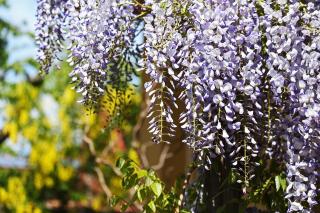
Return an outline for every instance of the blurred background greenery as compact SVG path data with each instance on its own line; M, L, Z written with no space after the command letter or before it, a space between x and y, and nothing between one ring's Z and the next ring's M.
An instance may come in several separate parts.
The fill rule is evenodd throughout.
M111 196L111 192L121 194L121 180L114 167L115 159L124 153L138 162L137 153L130 146L132 132L139 110L140 97L136 91L131 98L130 111L123 120L121 130L116 128L111 131L104 131L110 109L106 110L102 108L97 114L86 111L77 101L78 97L69 82L68 75L70 67L63 63L61 70L52 73L44 79L38 76L35 54L36 50L32 33L35 16L36 0L14 0L8 1L0 0L0 160L0 212L36 213L45 212L108 212L106 194ZM113 105L108 104L109 108Z

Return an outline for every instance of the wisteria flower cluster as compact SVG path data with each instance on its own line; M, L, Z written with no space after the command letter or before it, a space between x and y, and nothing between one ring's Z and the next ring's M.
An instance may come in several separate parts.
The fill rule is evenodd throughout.
M288 212L310 212L317 203L320 169L320 4L316 1L274 0L147 0L143 1L135 0L38 0L37 40L39 45L39 61L43 71L48 72L58 54L64 48L68 54L68 61L73 68L70 76L75 83L78 92L82 94L84 103L91 105L98 104L102 95L108 92L108 87L118 85L122 81L129 82L132 78L122 71L124 63L128 63L146 73L150 79L144 86L150 99L149 114L149 130L155 142L159 143L164 142L169 143L177 127L181 126L185 133L185 137L182 141L192 148L199 161L199 166L204 166L207 170L214 159L220 158L231 162L231 166L245 193L255 173L261 158L274 159L285 164L288 184L285 197L288 201ZM143 48L136 46L136 40L140 38L141 25L144 36ZM173 119L178 105L183 109L178 121ZM139 63L134 63L132 58L138 58Z
M182 36L183 26L182 19L178 17L182 12L180 7L183 3L178 5L175 1L169 0L165 1L149 1L147 5L151 7L151 12L144 17L145 26L144 30L145 42L145 48L146 60L145 62L146 72L150 77L150 81L145 84L146 90L151 98L149 116L151 117L149 130L153 135L153 140L156 142L169 142L169 138L173 136L174 130L177 127L172 116L173 112L172 107L177 108L176 99L174 92L176 88L176 82L179 81L178 72L181 67L187 66L188 49Z
M114 78L114 73L111 71L114 66L127 57L127 52L131 52L133 38L135 33L136 23L133 19L134 7L129 4L125 4L120 0L103 0L99 1L93 0L86 1L82 0L60 0L38 1L38 23L36 27L37 31L37 38L39 45L39 60L41 65L41 69L48 73L52 65L52 61L62 49L66 49L68 54L67 62L74 68L70 75L78 92L82 94L83 98L81 101L88 105L93 106L97 104L99 99L105 93L106 82L110 82L110 79Z
M74 8L70 7L70 22L68 34L71 44L69 49L71 52L68 59L70 65L74 66L74 70L70 74L72 80L77 82L78 91L83 95L85 102L91 102L95 104L104 92L110 71L108 72L112 64L117 63L125 53L125 48L131 45L130 35L131 31L130 24L133 14L133 7L125 5L118 6L122 1L105 0L98 2L92 0L90 1L79 1L78 5L74 5Z
M57 54L63 49L63 43L65 35L63 31L66 17L65 4L65 0L37 0L37 22L35 27L36 29L36 40L39 47L38 52L38 60L41 66L41 71L48 73L50 69L53 65L56 59L58 58Z

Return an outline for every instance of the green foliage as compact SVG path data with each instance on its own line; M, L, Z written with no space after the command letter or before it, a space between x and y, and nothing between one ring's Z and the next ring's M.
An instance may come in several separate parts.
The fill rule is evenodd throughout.
M275 181L276 189L278 192L281 188L282 191L285 191L287 186L286 179L284 175L285 174L280 174L282 175L278 175L275 177Z
M267 209L273 211L286 212L287 208L287 203L284 198L284 196L287 185L285 174L282 171L281 167L274 161L269 161L262 164L260 168L259 176L257 176L252 184L251 190L250 190L248 195L245 200L248 205L253 203L257 205L263 206Z
M116 166L119 168L123 175L122 184L123 189L127 191L132 189L134 194L130 201L126 201L122 196L114 196L111 201L114 206L120 203L124 212L128 207L136 206L142 206L143 212L174 212L178 207L179 196L177 188L173 188L169 191L165 191L165 186L161 180L157 176L153 170L149 170L141 169L138 164L126 157L122 157L117 160ZM185 209L183 212L187 212Z

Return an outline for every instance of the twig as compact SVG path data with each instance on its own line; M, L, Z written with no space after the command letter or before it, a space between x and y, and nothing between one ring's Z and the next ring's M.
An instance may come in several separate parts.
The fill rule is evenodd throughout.
M116 175L121 176L123 176L122 175L119 169L116 168L111 164L102 158L98 156L95 148L93 140L90 138L85 134L84 138L83 136L83 141L88 145L90 153L95 159L96 167L95 165L94 169L97 175L99 183L101 186L104 193L107 197L107 198L111 198L113 194L112 193L105 181L104 175L102 171L98 166L99 164L103 164L110 167L114 172ZM135 208L142 212L143 208L139 203L134 202L134 203L131 204L131 208ZM103 151L109 152L108 147L105 147ZM89 129L87 126L85 129L85 133L87 133ZM131 189L130 193L132 194L133 191Z
M104 176L100 168L96 166L95 169L95 171L98 177L99 182L104 192L108 198L111 198L112 197L112 193L108 186L107 185L105 181Z
M91 155L96 156L96 152L93 141L92 140L92 139L85 135L83 138L84 142L88 144L89 150L91 154Z
M146 155L146 151L148 147L152 145L151 143L145 143L141 145L139 152L140 159L142 163L144 169L145 168L149 168L150 166L149 160L148 159Z
M112 169L117 176L122 176L122 174L120 170L111 164L106 160L101 158L97 158L96 161L98 164L103 164L111 168L112 168Z
M108 198L112 197L112 193L108 186L107 185L105 181L104 176L101 170L98 166L95 166L95 171L98 177L99 182L104 192ZM95 149L94 144L91 138L90 138L85 134L84 138L83 136L83 141L88 144L89 150L92 156L94 156L96 160L97 165L99 161L96 159L100 159L98 158L97 157L97 153Z
M157 164L153 166L152 167L153 170L159 170L164 166L166 159L171 158L169 157L173 157L171 156L174 154L170 153L169 152L170 147L168 145L164 145L166 146L162 149L160 156L158 164Z

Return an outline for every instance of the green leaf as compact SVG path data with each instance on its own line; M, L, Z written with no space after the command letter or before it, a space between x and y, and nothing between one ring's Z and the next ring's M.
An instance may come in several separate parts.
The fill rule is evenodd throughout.
M280 180L280 184L283 191L285 191L287 187L287 183L285 178L281 178Z
M148 172L145 170L141 170L137 171L138 178L140 178L144 177L148 175Z
M119 158L116 163L116 167L118 167L120 169L123 167L126 161L122 158Z
M150 186L153 182L153 180L149 177L147 176L145 181L145 185L148 186Z
M122 180L122 185L124 188L125 189L129 189L136 185L138 180L137 181L137 176L136 174L132 174L134 175L124 177Z
M112 208L113 207L118 204L121 199L121 197L114 195L116 196L112 196L110 200L110 204Z
M148 203L148 207L153 211L151 212L156 212L156 207L153 201L151 201Z
M279 191L280 187L280 180L281 182L280 178L281 179L279 175L275 177L275 179L276 191Z
M143 200L142 189L138 188L140 189L138 189L136 194L139 201L142 202Z
M152 186L150 186L153 192L156 196L157 197L159 197L161 195L162 191L162 185L159 183L155 182L150 185Z

